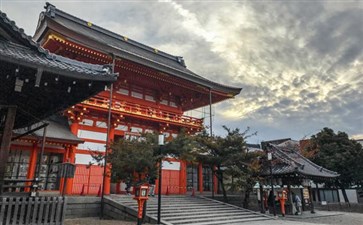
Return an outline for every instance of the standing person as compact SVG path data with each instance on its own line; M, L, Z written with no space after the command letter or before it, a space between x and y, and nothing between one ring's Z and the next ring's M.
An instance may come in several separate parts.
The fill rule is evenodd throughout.
M293 201L295 205L296 210L295 215L299 215L297 214L301 213L301 209L302 203L300 197L296 194L294 192L293 197Z
M275 197L275 196L273 192L271 190L268 197L268 208L270 213L272 212L274 213L273 209L274 211Z
M149 186L150 184L149 196L150 196L154 197L155 193L155 188L156 178L152 176L153 177L149 177Z
M263 203L266 210L266 211L269 210L268 203L268 193L269 192L265 191L263 193Z
M131 179L129 178L127 178L125 182L126 185L125 190L127 195L131 195L130 191L131 185Z

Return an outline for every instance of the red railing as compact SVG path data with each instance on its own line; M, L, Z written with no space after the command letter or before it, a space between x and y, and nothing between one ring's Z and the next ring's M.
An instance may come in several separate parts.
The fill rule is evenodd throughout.
M125 101L113 100L111 108L113 112L119 112L123 115L138 116L146 117L146 118L159 120L165 123L176 123L182 125L186 125L191 126L197 128L202 128L203 120L196 118L182 115L172 112L164 110L158 109L153 108L149 106L144 106L139 104L127 102ZM93 106L105 109L109 108L108 100L100 97L93 97L86 100L81 103L89 106Z

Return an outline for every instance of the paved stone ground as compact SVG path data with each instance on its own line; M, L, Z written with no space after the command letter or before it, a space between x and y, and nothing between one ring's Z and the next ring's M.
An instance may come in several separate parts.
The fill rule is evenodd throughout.
M359 213L337 212L318 211L315 215L305 211L303 215L293 216L288 216L284 218L280 217L278 219L269 221L264 221L263 224L274 225L363 225L363 214ZM125 221L107 220L100 220L97 218L81 218L79 219L66 219L65 225L135 225L136 222ZM255 221L241 224L238 225L262 225L261 221Z
M283 219L284 221L288 220L293 221L298 221L303 222L306 224L311 224L309 223L315 224L346 225L363 225L363 214L361 213L338 212L337 212L317 211L317 215L315 216L309 213L306 213L300 217L298 216L289 216Z

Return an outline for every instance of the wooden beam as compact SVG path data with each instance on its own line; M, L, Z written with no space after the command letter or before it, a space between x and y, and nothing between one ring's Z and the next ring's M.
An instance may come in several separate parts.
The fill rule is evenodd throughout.
M16 106L9 106L8 109L4 128L1 141L0 156L0 195L4 194L3 193L3 190L5 173L6 163L7 163L10 149L12 133L13 128L15 120L16 112Z

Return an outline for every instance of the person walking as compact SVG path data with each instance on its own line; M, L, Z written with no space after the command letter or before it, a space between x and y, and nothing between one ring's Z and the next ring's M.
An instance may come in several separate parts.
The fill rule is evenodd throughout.
M301 209L302 203L300 197L296 194L294 192L293 197L293 201L295 205L296 210L295 215L297 215L301 214Z

